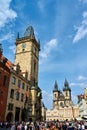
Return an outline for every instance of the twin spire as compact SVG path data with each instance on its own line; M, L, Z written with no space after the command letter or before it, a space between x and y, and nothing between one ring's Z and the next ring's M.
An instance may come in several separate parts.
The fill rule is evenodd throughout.
M58 86L57 81L55 81L54 88L53 92L54 91L58 91Z
M63 90L64 91L68 90L71 91L71 87L70 89L69 84L66 78L65 79ZM56 80L55 82L53 91L56 92L54 91L58 91L58 85Z

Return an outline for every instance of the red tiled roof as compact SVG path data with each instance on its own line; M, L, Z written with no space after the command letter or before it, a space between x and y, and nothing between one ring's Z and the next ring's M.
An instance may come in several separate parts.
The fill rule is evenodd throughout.
M11 61L6 58L7 57L2 56L0 60L0 62L4 63L9 69L11 67L15 65L11 62Z

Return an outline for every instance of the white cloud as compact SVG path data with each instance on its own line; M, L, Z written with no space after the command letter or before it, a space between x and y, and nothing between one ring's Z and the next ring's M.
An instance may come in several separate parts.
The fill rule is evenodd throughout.
M12 39L12 37L15 35L10 32L9 33L5 35L1 38L0 37L0 42L1 42Z
M45 5L43 0L39 0L38 2L38 6L43 13L44 9Z
M74 29L78 30L77 31L75 36L73 40L73 43L75 43L82 39L86 36L87 36L87 12L85 12L87 11L83 12L83 19L81 24L82 25Z
M7 22L8 24L9 20L15 19L17 17L17 13L10 8L10 6L11 0L0 0L0 27L4 27Z
M78 76L77 80L78 79L80 81L87 80L87 77L81 76L82 75Z
M83 3L87 3L87 0L79 0L81 2L82 1Z
M70 86L73 87L78 87L83 88L87 88L87 83L70 83Z
M40 57L43 58L47 58L48 56L51 52L51 51L57 47L57 39L52 39L44 45L43 52L40 53Z
M83 13L83 17L86 18L87 18L87 12L86 11ZM87 23L86 22L86 24L87 24Z
M53 1L55 0L46 0L48 1L44 0L38 0L37 4L39 8L42 13L46 10L46 6L52 2Z
M9 49L15 54L15 52L16 46L14 45L10 46L9 45Z
M87 3L87 0L83 0L83 3Z

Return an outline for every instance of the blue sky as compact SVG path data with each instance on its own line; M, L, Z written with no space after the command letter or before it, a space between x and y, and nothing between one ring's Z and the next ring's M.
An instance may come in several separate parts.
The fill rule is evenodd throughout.
M40 39L41 49L40 53L39 72L39 85L42 90L43 99L44 103L47 108L52 108L53 93L52 93L55 81L56 80L58 84L58 89L62 90L64 84L65 78L67 79L71 88L72 92L72 100L73 100L75 104L77 100L77 95L85 93L83 89L87 87L87 0L33 0L5 0L0 0L0 43L2 43L3 49L3 55L13 62L14 62L15 44L15 40L17 36L18 31L20 35L21 38L24 34L25 30L27 26L32 25L34 29L36 38L37 40Z

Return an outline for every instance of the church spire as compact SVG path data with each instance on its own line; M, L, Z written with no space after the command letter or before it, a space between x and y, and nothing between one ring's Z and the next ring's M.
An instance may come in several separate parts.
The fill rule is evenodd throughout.
M63 91L69 90L70 92L71 90L69 86L69 84L66 78L65 79Z
M55 91L58 91L58 86L57 81L55 81L53 93Z

